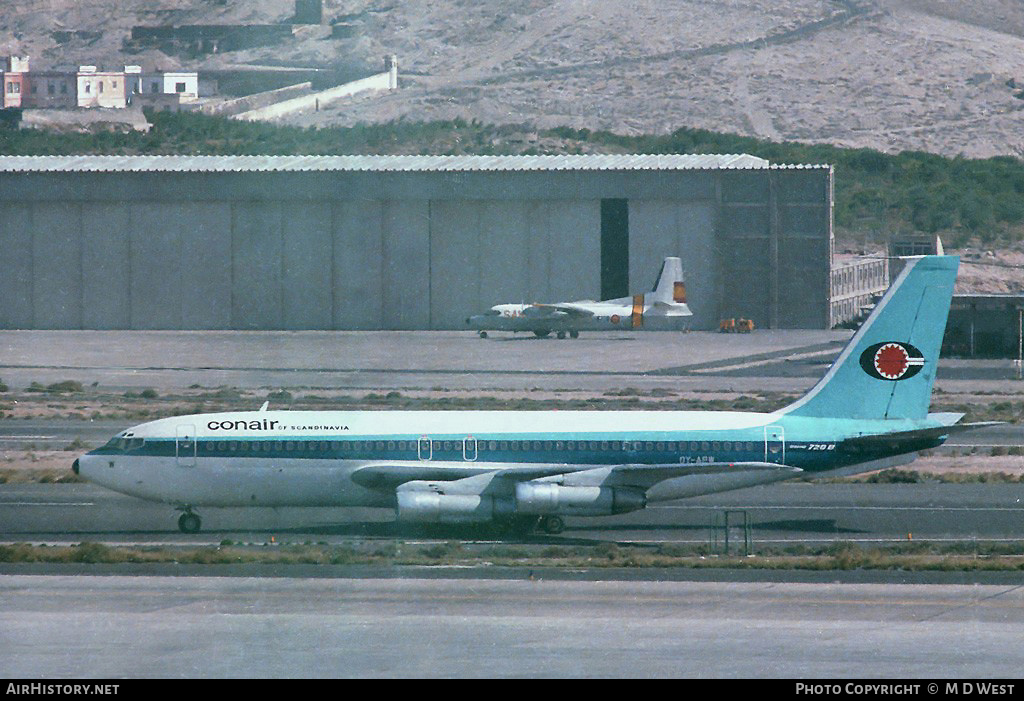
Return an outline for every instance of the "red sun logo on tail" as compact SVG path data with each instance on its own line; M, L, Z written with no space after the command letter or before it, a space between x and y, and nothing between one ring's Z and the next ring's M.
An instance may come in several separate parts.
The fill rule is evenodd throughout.
M860 357L860 365L865 372L876 379L892 381L904 380L914 376L923 368L925 361L922 353L915 347L910 344L901 342L886 342L873 345L864 350Z

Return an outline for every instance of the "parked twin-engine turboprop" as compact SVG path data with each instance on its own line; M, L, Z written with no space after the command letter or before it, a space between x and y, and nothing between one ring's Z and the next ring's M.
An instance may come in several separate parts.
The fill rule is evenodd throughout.
M374 506L394 508L400 522L488 522L558 533L566 516L598 516L640 510L653 501L700 495L789 479L801 474L844 475L912 461L916 451L940 445L951 433L984 424L958 424L961 414L929 414L928 407L958 264L956 257L932 256L912 259L824 377L800 400L771 413L688 411L361 411L345 412L267 411L205 414L167 418L133 427L75 461L73 470L97 484L140 498L170 504L183 511L178 527L189 533L200 529L197 506Z
M681 260L675 257L667 257L664 261L652 292L602 301L587 300L546 304L501 304L491 307L488 312L466 318L466 325L478 331L480 337L486 338L488 331L532 332L540 338L555 333L560 339L567 335L576 339L582 330L639 330L645 328L645 320L654 317L684 317L693 315L686 303L686 293Z

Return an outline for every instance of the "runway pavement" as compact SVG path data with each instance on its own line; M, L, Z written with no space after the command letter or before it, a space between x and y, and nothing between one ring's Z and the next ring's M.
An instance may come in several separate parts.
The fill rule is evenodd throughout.
M460 390L500 389L505 390L555 389L605 391L623 388L728 391L802 391L812 385L850 337L850 331L785 330L737 334L661 332L593 333L575 340L541 339L523 335L481 339L469 331L305 331L283 332L163 331L0 331L0 377L11 387L26 387L33 382L48 384L69 379L114 390L135 390L151 387L163 392L195 385L246 388L302 387L368 390L430 389L436 387ZM1010 360L941 361L938 388L948 391L1013 391L1016 373Z
M0 657L4 676L40 679L78 678L459 677L605 677L933 679L1017 678L1020 662L1020 632L1024 623L1024 587L1013 585L909 585L770 582L583 581L451 579L344 579L22 576L0 576Z
M824 484L784 483L678 501L656 503L641 511L601 518L566 518L567 530L559 536L533 535L527 541L553 543L585 542L723 544L726 511L730 512L732 544L744 542L739 525L747 518L754 547L845 542L881 544L916 541L953 542L1019 541L1024 534L1024 484ZM448 540L480 537L475 529L427 529L394 523L393 511L385 509L319 508L201 508L203 532L187 536L176 529L177 514L171 506L150 503L87 484L15 484L0 488L0 542L73 543L88 541L115 544L216 544L224 540L261 543L274 536L277 541L343 543L355 538Z
M1018 672L1024 598L1019 583L957 585L796 583L764 571L742 575L756 581L626 581L616 569L601 578L583 572L559 573L573 580L477 578L472 570L410 570L327 578L302 568L266 577L251 569L232 577L208 577L182 566L175 577L132 577L93 565L63 576L15 573L8 564L0 578L0 671L6 676L38 678L88 677L788 677L801 678L1014 677ZM586 334L576 341L499 336L485 341L467 332L93 332L0 331L0 378L15 389L71 379L117 392L153 387L162 394L194 385L252 388L579 390L601 392L623 388L724 391L798 391L811 387L839 351L849 331L759 332L746 336L693 333ZM529 537L535 543L678 543L723 545L725 513L730 513L732 543L743 542L735 524L750 520L753 549L800 544L1019 540L1024 528L1024 484L815 485L787 483L662 504L634 513L598 519L569 519L563 535ZM0 542L147 544L281 543L424 538L423 531L394 523L391 511L366 509L202 509L204 531L187 537L177 531L173 507L144 502L86 484L9 484L0 486ZM74 440L97 445L127 426L122 421L5 421L0 421L0 447L63 448ZM1017 392L1009 361L941 361L938 386L945 391ZM956 443L1020 446L1024 432L1010 425L957 436ZM452 530L425 535L450 540ZM877 575L899 581L907 576L889 572Z

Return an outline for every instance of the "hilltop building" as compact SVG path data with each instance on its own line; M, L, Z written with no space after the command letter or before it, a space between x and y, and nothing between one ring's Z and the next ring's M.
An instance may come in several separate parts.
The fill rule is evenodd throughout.
M83 108L108 108L121 109L137 102L144 106L154 106L160 109L181 109L181 105L196 103L199 98L199 78L196 72L168 72L162 71L144 72L141 66L124 66L123 70L102 70L96 66L84 65L75 70L52 70L31 71L28 57L11 56L6 59L3 74L3 107L54 109Z

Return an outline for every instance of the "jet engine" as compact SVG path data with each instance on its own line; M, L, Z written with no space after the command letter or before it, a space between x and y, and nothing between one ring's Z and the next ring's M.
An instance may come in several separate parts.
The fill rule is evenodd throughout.
M586 486L565 486L551 483L523 482L516 485L515 493L516 513L533 515L556 514L590 516L610 515L629 512L642 509L646 506L647 500L644 491L630 488Z
M484 522L513 515L514 507L509 500L495 498L487 495L459 494L442 494L433 490L399 490L397 494L397 518L401 521L427 523L461 523Z

